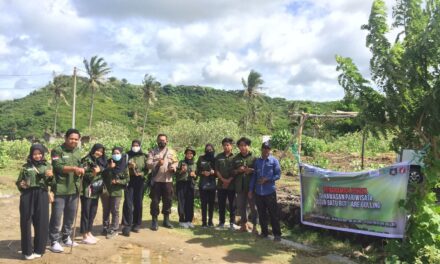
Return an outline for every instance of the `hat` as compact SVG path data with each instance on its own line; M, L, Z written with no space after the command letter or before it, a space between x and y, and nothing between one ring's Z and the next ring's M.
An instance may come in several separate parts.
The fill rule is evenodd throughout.
M262 149L265 148L271 149L271 145L269 141L265 141L267 142L263 142L261 147Z
M190 146L186 148L184 152L186 154L187 151L191 151L195 157L196 153L195 149L191 146Z

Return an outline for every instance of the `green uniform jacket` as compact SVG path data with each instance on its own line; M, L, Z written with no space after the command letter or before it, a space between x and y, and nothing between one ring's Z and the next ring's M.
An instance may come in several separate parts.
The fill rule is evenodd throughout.
M216 156L215 161L215 171L220 173L221 174L223 178L228 179L234 176L232 174L233 166L233 162L234 154L232 153L228 156L225 155L225 153L221 153ZM235 190L235 184L233 179L226 190ZM218 178L217 187L217 189L224 189L223 187L223 183L220 178Z
M83 166L85 169L85 174L83 179L83 183L81 193L82 196L89 198L95 199L99 198L99 194L91 195L91 185L96 182L100 180L102 180L102 175L104 168L101 168L101 170L97 175L93 176L92 170L93 168L94 167L90 165L96 165L89 155L88 155L82 159L81 162Z
M113 171L113 169L109 167L105 169L102 175L106 189L109 194L110 197L122 197L123 193L123 191L127 185L129 181L129 174L128 165L127 167L122 173L116 174ZM117 180L118 182L117 184L113 184L111 183L113 179Z
M233 159L233 168L234 170L239 168L240 166L244 166L250 168L254 168L255 158L250 151L247 156L243 157L241 153L238 153ZM235 190L237 193L240 192L246 192L246 194L249 190L249 184L253 173L249 174L241 173L243 174L236 174L235 177Z
M202 186L206 184L205 183L209 181L211 182L213 181L215 185L215 178L217 178L213 175L207 177L202 175L202 172L205 171L210 171L214 169L214 164L206 160L205 160L204 156L200 156L198 159L197 164L197 169L196 174L199 178L199 189L202 189Z
M54 190L55 195L68 195L77 194L79 187L79 177L75 176L73 172L63 173L64 166L81 167L81 156L79 148L76 148L72 150L68 150L63 144L53 149L51 153L52 164L56 183Z
M133 177L143 177L145 181L146 180L148 175L147 160L147 156L143 153L138 155L132 156L129 158L128 163L133 163L135 164L135 168L133 169L129 169L129 172L130 178ZM142 175L140 176L135 176L135 171L140 174Z
M196 170L197 168L195 163L191 164L191 165L185 162L185 160L181 160L178 164L175 175L176 181L177 182L181 181L185 181L192 180L194 183L197 177L195 178L189 176L190 172L192 171L196 172ZM182 165L183 163L187 164L187 171L183 173L181 171Z
M26 190L20 187L20 182L23 180L29 184L29 188L41 188L48 191L48 187L52 185L54 181L54 177L46 177L45 174L46 170L51 170L52 168L48 162L35 166L31 163L27 162L29 163L24 164L21 169L18 177L16 183L17 188L21 192Z

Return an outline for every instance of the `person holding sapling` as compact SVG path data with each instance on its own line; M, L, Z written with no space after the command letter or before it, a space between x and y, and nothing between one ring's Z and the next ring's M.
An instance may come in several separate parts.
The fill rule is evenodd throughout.
M123 213L122 224L123 225L122 232L123 236L129 236L131 231L138 233L142 222L142 204L144 193L144 184L148 175L147 160L147 156L143 152L141 148L141 142L138 140L132 140L131 149L128 153L129 183L125 190L124 195Z
M216 189L216 184L214 167L215 153L214 148L212 144L205 144L205 154L202 156L200 156L197 162L197 174L200 178L199 183L199 190L201 203L202 215L202 227L213 227L213 216L215 199Z
M65 246L71 247L79 245L71 237L73 223L76 216L80 185L80 178L84 175L85 171L81 163L81 154L78 145L80 138L80 133L77 129L71 128L66 131L64 143L51 151L51 156L54 175L55 179L54 190L55 197L52 206L49 228L49 237L51 241L50 251L57 253L61 253L65 250L59 242L63 242Z
M234 155L232 152L234 141L230 138L224 138L222 141L223 152L217 155L215 159L215 173L218 179L217 185L217 189L219 212L219 228L224 228L225 221L226 207L226 201L228 200L229 217L230 225L230 229L234 231L235 217L235 208L234 204L235 194L235 190L234 179L232 175L232 168Z
M185 158L179 162L175 175L176 179L176 188L178 204L179 221L179 225L184 228L194 228L194 225L192 223L194 215L194 191L196 176L196 165L194 161L194 156L196 155L196 151L191 147L187 147L184 152Z
M53 182L53 173L50 163L46 161L44 155L47 150L42 144L35 144L31 146L27 161L22 167L16 183L17 187L20 192L20 204L19 208L20 212L21 248L24 259L29 260L41 257L45 252L48 237L49 217L49 199L48 188ZM34 240L32 244L32 234L31 225L34 225Z
M254 197L248 200L249 185L251 177L254 171L254 166L255 158L250 151L251 140L245 137L241 137L237 142L237 145L240 151L233 159L233 172L235 185L235 189L237 196L237 207L240 218L241 232L247 232L248 230L247 224L248 220L247 213L247 205L249 204L250 209L251 213L251 220L253 225L252 230L253 234L257 234L256 226L257 222L257 212Z
M85 170L85 171L81 193L81 212L80 231L83 237L82 243L87 244L96 244L97 240L91 232L92 232L93 223L97 213L99 197L103 190L103 186L102 173L107 166L107 159L105 155L105 147L101 144L94 144L88 155L84 157L81 161Z
M101 196L103 207L103 225L106 232L106 238L109 239L115 237L119 228L119 207L123 192L128 182L128 160L127 155L123 153L122 147L114 147L112 150L112 156L108 163L107 167L103 173L103 178L108 195L106 196ZM110 213L112 217L110 224Z
M280 165L277 159L270 154L271 148L269 141L262 144L261 157L255 161L255 169L250 182L248 197L251 199L255 198L258 211L261 229L260 237L265 238L268 236L268 231L267 214L269 217L271 222L272 230L274 237L274 241L281 241L281 232L277 207L277 201L275 181L280 179L281 172Z

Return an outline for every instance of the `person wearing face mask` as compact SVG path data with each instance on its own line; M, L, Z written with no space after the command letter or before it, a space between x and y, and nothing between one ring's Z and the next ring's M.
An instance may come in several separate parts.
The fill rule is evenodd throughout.
M51 241L51 245L50 250L55 253L60 253L64 251L63 246L59 243L62 242L66 246L71 247L79 245L71 239L72 227L76 214L80 188L80 178L84 175L85 171L81 163L81 153L78 145L81 135L77 129L71 128L66 131L64 143L51 151L51 157L55 181L54 188L55 197L52 206L49 228L49 237Z
M41 257L45 252L48 235L49 219L49 207L48 188L53 182L53 174L51 166L44 157L47 148L40 144L36 144L31 146L29 155L26 164L23 165L16 183L17 187L20 192L20 204L19 208L20 212L21 248L24 259L29 260ZM34 225L34 242L32 247L32 236L31 225Z
M146 155L141 151L141 142L138 140L132 140L131 149L128 153L129 183L125 190L124 195L123 213L122 224L123 225L122 232L123 236L129 236L131 231L138 233L142 222L142 205L144 190L144 185L148 172Z
M101 193L103 184L102 177L102 173L107 166L107 159L105 155L105 147L101 144L94 144L88 155L84 157L81 161L85 170L81 194L81 212L80 231L83 236L82 242L85 244L96 244L97 240L90 231L92 231L93 223L97 213L99 196Z
M108 195L102 196L103 212L103 226L106 234L106 238L109 239L117 236L117 232L119 228L119 207L123 192L128 182L128 155L124 154L122 147L114 147L112 150L112 157L108 162L108 166L104 171L102 176L104 181L105 186ZM110 221L110 213L112 215L111 224Z
M167 147L168 139L165 134L159 134L157 137L157 143L158 147L149 152L147 162L148 169L151 170L152 177L151 179L152 185L150 193L151 200L150 211L152 218L151 230L156 231L158 230L158 225L159 205L161 198L163 203L162 208L162 213L164 216L163 226L167 228L174 228L170 222L169 216L171 212L173 193L173 176L176 171L176 168L178 164L178 160L175 151Z
M213 218L214 206L216 190L216 180L214 168L215 152L214 148L212 144L205 144L205 154L199 157L197 164L197 174L199 178L199 188L201 204L202 214L202 227L214 227Z

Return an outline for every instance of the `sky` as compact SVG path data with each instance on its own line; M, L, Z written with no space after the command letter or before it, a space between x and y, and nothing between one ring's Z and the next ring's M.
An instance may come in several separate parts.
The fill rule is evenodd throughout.
M0 101L20 98L45 85L52 79L54 70L57 74L72 74L74 66L79 68L79 75L85 76L83 61L97 55L104 58L113 71L108 75L120 79L124 78L134 84L141 84L144 74L150 74L163 84L208 86L219 89L232 90L243 89L241 78L246 78L252 68L261 74L264 81L261 92L272 97L282 97L287 99L325 101L342 99L344 93L337 81L335 54L352 58L363 74L368 78L370 53L365 46L366 32L359 28L368 21L372 0L164 0L42 0L38 1L20 0L0 0ZM388 2L389 10L393 1Z

